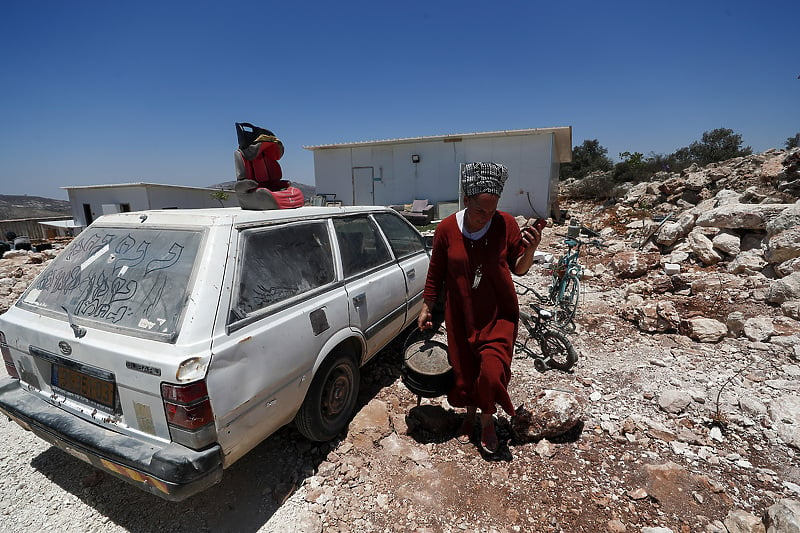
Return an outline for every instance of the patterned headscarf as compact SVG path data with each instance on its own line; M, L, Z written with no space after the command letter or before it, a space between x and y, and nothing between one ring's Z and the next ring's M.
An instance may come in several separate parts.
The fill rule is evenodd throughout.
M498 163L488 162L476 162L465 164L462 171L461 180L463 193L467 196L470 197L483 193L493 194L497 196L501 195L505 182L508 177L508 169L503 165Z

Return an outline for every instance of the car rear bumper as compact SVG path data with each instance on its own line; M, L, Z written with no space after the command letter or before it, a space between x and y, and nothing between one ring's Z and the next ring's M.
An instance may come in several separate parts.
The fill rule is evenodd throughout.
M0 379L0 411L24 428L31 431L39 437L91 465L163 498L174 501L183 500L219 482L222 476L222 455L220 447L216 445L205 450L197 451L175 444L158 445L108 430L71 414L22 389L18 380L7 377Z

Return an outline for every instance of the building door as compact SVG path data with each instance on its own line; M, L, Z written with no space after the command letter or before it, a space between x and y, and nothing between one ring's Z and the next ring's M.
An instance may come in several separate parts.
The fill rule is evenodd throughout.
M374 205L374 187L373 183L374 173L374 167L352 167L353 196L353 205Z
M83 204L83 208L85 221L85 226L86 226L90 225L93 221L91 206L90 204Z

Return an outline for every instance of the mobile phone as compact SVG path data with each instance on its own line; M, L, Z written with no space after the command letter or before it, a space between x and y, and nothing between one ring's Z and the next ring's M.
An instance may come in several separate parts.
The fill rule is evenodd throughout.
M541 232L543 228L547 226L547 220L542 218L539 218L534 222L533 227L534 227Z

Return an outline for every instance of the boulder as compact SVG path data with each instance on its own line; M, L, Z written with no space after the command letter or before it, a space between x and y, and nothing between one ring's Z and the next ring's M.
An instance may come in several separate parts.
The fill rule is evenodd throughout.
M800 257L794 258L774 266L775 274L781 277L784 277L796 272L800 271Z
M772 318L763 316L760 316L747 319L744 324L742 332L750 341L763 342L768 341L771 336L775 334L775 330Z
M634 278L641 277L649 270L660 264L660 254L656 252L651 252L647 253L635 251L624 251L614 255L613 259L609 262L609 267L614 274L620 278Z
M666 412L674 414L678 414L684 411L693 401L691 395L685 391L674 389L667 389L660 392L658 399L659 407Z
M688 211L680 216L675 222L667 222L660 228L654 237L654 242L667 246L669 246L686 236L693 228L698 214Z
M783 397L773 400L770 404L768 413L773 427L777 433L780 439L793 448L800 449L800 396L784 395Z
M770 263L781 263L791 259L800 257L800 224L774 234L770 236L767 242L767 248L765 251L765 259Z
M762 522L761 519L741 509L732 509L728 514L723 522L728 533L765 533L765 527Z
M647 301L634 308L631 314L631 318L637 325L640 330L651 333L662 332L677 331L680 323L680 317L675 307L674 303L668 300L661 301Z
M796 533L800 532L800 501L785 498L780 500L768 508L764 520L766 527L766 533Z
M707 227L735 229L766 229L768 223L782 213L790 205L784 204L745 204L740 203L723 205L700 215L696 221L696 225Z
M699 191L710 186L711 181L705 171L698 172L692 172L687 175L684 182L684 188L693 191Z
M722 257L714 248L711 240L696 228L687 236L687 242L689 245L693 254L705 265L712 265L721 261Z
M511 431L515 439L522 442L534 441L547 438L548 439L562 435L570 431L582 421L585 401L576 393L559 390L546 389L539 392L532 398L528 398L528 407L520 406L511 420Z
M740 193L729 189L722 189L714 196L712 206L714 208L719 207L725 205L736 204L740 203Z
M734 311L726 317L726 325L728 329L729 334L734 337L738 337L743 333L746 320L745 319L743 313L738 311Z
M795 272L787 276L776 280L771 283L766 297L766 301L775 304L779 304L791 300L800 300L800 272Z
M729 231L722 231L712 239L712 244L715 249L729 256L737 256L741 250L741 238L736 234Z
M768 222L766 229L769 234L775 234L796 226L800 225L800 199L798 201L785 207L777 216Z
M755 273L760 272L768 265L767 261L764 259L763 254L760 249L754 249L740 253L728 263L727 272L735 274L746 274L751 275Z
M681 330L687 336L699 342L712 343L718 342L728 334L728 327L720 321L714 319L702 317L693 317L681 322Z
M793 301L786 301L781 304L781 310L785 316L793 319L800 322L800 301L795 300Z

